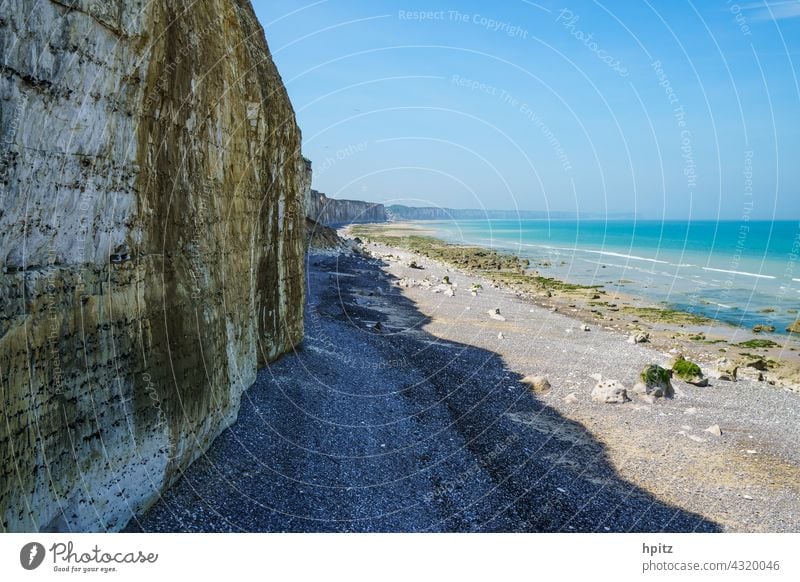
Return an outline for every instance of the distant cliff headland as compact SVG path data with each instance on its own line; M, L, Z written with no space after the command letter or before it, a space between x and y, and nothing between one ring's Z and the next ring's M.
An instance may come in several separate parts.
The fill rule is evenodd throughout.
M625 219L636 218L634 213L619 213L612 215L597 215L559 211L548 212L544 211L481 209L459 209L439 207L414 207L402 205L393 205L385 206L379 203L330 198L315 190L310 190L306 203L306 213L309 218L321 224L329 226L339 226L357 223L377 223L390 221L421 220L524 220L528 219L557 220L605 218L610 219Z

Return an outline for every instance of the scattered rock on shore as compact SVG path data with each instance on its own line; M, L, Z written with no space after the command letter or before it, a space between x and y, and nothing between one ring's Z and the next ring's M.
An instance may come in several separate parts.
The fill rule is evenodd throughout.
M720 427L717 423L706 428L704 432L707 432L715 436L722 436L722 432Z
M771 325L760 324L756 324L758 325L753 326L752 331L755 333L769 332L773 332L775 331L775 327Z
M550 391L551 386L547 378L543 376L535 375L529 375L523 378L521 382L528 385L534 392L539 393L544 393Z
M573 392L569 394L563 399L565 403L570 404L575 404L579 402L579 400L577 394Z
M786 329L787 332L790 333L796 334L800 334L800 318L793 323L789 325Z
M628 338L627 342L633 344L644 343L649 342L650 335L646 332L636 332Z
M685 382L698 386L708 386L708 380L702 372L700 367L695 363L685 359L682 355L679 355L672 364L671 368L674 375Z
M626 388L621 384L614 380L605 379L598 382L592 391L591 395L591 399L596 402L605 403L623 403L629 401Z
M766 371L768 366L766 361L763 357L757 356L756 357L752 357L742 360L742 365L748 368L752 368L759 371Z
M725 358L722 358L716 362L717 370L718 374L717 375L718 379L728 381L736 381L737 379L738 365Z
M634 386L633 391L638 394L652 396L656 398L660 397L671 398L674 396L674 390L671 384L671 374L669 370L655 364L650 364L644 368L640 374L640 381Z
M487 312L491 318L500 321L506 321L505 317L504 317L500 314L500 310L501 309L497 308L493 310L492 311L491 309Z

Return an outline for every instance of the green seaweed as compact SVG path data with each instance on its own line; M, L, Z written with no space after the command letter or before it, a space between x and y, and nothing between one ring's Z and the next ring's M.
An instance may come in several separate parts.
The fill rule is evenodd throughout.
M675 375L684 380L687 380L702 376L701 368L696 364L684 358L680 357L673 363L672 370Z
M775 347L779 345L779 344L771 340L765 339L753 339L735 344L739 347L748 348L766 348Z
M393 235L380 232L379 227L365 226L351 227L351 235L367 238L371 241L409 250L499 283L519 286L528 291L549 291L578 292L586 290L596 291L601 285L587 286L569 283L528 271L529 261L512 254L499 252L481 247L451 244L433 237L416 235Z
M640 378L646 385L666 385L670 383L671 376L670 371L655 364L647 365L640 374Z
M678 310L668 308L646 307L640 307L624 306L623 311L651 321L668 323L701 325L711 323L710 319L706 317Z

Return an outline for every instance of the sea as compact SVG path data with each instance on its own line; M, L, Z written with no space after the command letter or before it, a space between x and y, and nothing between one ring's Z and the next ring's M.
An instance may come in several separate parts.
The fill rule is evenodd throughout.
M476 245L512 252L531 261L531 267L543 275L582 285L602 285L604 289L641 297L655 304L705 316L734 326L750 328L757 324L774 326L777 333L786 333L786 327L797 319L800 308L800 221L753 221L557 220L469 220L427 221L419 223L438 237L454 243Z

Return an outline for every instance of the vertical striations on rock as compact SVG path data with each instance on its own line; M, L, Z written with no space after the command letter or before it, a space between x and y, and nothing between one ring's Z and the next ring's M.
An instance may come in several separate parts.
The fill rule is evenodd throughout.
M0 139L3 143L0 161L0 295L3 304L0 337L0 531L117 531L151 502L236 417L242 392L254 381L257 368L302 341L304 207L310 185L310 170L300 153L300 135L290 103L249 0L143 0L71 1L9 0L0 13Z
M383 222L387 220L384 204L361 201L328 198L325 194L314 190L310 190L305 201L305 213L312 220L323 225L341 225L355 223L366 223Z

